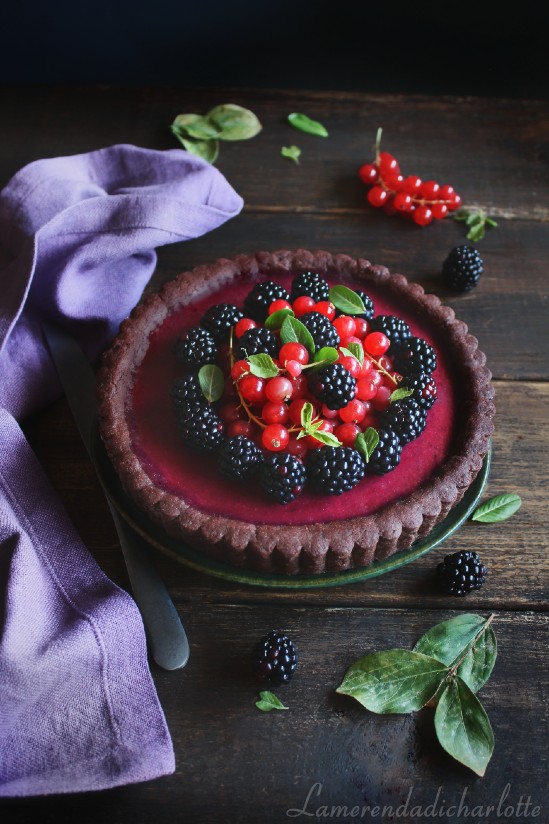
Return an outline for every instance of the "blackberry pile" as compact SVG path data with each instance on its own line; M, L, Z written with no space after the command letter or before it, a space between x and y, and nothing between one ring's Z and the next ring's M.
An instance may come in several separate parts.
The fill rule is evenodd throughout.
M336 308L330 299L337 301L337 289L333 292L322 274L305 270L294 277L289 290L271 280L257 282L244 299L242 308L230 303L217 303L205 311L199 323L174 341L174 355L183 372L171 386L171 402L182 439L192 452L215 457L218 473L230 482L248 484L248 491L258 487L270 501L290 506L305 490L331 496L351 491L367 475L384 475L398 467L404 447L422 434L427 424L428 411L436 400L436 353L429 343L413 335L409 325L396 315L375 314L373 301L362 291L355 292L360 301L346 302L358 310L361 301L364 310L351 317ZM282 317L294 316L288 333L274 324L264 325L267 316L281 308L289 310ZM392 399L394 389L407 389L410 394ZM208 394L214 381L217 369L217 394Z

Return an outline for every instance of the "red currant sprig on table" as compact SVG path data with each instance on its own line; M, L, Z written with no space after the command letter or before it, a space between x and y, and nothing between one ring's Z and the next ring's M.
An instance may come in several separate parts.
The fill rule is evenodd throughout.
M426 226L434 220L441 220L461 206L461 198L451 185L440 186L435 180L422 181L417 175L403 176L396 158L387 152L380 150L382 130L379 128L376 139L374 161L360 167L359 176L363 183L370 187L367 194L368 203L377 208L382 208L388 214L400 214L413 220L417 225Z

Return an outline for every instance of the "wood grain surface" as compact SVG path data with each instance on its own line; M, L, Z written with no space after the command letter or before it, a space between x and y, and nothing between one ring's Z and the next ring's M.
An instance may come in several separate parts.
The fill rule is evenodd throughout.
M158 553L154 554L186 627L192 647L186 669L168 674L150 664L177 753L175 775L110 792L1 802L1 821L82 822L263 822L349 820L351 808L368 808L360 820L460 823L470 821L474 806L481 821L549 821L547 617L549 594L547 504L549 477L548 405L549 401L548 267L549 249L549 107L546 102L312 92L151 88L4 88L2 89L0 186L25 163L42 157L76 153L124 142L160 149L177 148L168 126L179 112L205 112L217 103L230 101L253 108L265 126L259 136L245 143L222 144L218 166L245 200L243 213L206 237L162 248L150 290L184 269L236 253L279 248L321 248L366 257L416 281L451 305L478 339L494 377L497 412L491 471L484 498L503 492L518 492L524 506L511 520L491 526L468 522L442 546L392 573L354 585L299 592L273 591L232 583L194 571ZM375 716L334 691L350 663L367 652L398 646L410 648L426 628L461 611L492 613L500 650L496 667L480 696L495 730L496 746L484 780L447 757L435 739L431 709L409 716ZM384 146L398 157L404 171L454 185L468 205L484 206L499 222L478 245L486 267L479 286L468 295L452 295L441 282L440 266L452 247L464 242L464 226L451 220L422 229L367 207L356 169L371 157L376 128L382 126ZM24 430L86 544L103 569L121 587L130 586L108 509L64 399L24 423ZM299 648L300 664L293 682L277 691L290 710L262 715L254 706L258 689L248 674L247 658L257 637L278 626L290 632ZM433 569L445 553L475 548L490 569L482 591L457 600L434 594ZM289 111L303 111L325 123L331 136L324 140L295 132L284 122ZM298 143L303 153L299 167L280 157L280 146ZM516 814L520 797L531 799L530 816ZM438 817L429 817L428 805L438 801Z

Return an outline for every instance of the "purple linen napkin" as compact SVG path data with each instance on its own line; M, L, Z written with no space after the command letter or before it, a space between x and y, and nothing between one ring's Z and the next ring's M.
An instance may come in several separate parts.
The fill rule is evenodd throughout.
M40 324L44 317L56 321L75 335L92 360L105 347L140 296L155 266L157 246L201 236L240 212L243 201L214 167L181 150L153 151L120 144L87 154L36 161L19 171L0 194L0 290L0 796L17 796L95 790L154 778L174 771L173 747L148 667L143 623L132 599L104 575L80 540L15 420L39 409L60 393L56 373L41 339Z

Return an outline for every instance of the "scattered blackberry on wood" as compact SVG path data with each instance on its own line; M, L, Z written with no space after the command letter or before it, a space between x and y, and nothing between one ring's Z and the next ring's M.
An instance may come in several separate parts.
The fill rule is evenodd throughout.
M269 354L273 359L278 355L279 347L279 343L278 339L274 333L264 327L251 328L243 334L238 340L235 352L237 359L245 359L251 355L263 353Z
M338 495L351 489L365 476L365 463L359 452L351 447L331 447L327 446L311 450L306 457L307 478L313 488L324 494Z
M255 285L245 298L244 305L244 310L245 316L250 318L259 323L263 323L268 315L268 310L272 302L278 299L289 300L289 295L285 288L278 284L272 281L264 281Z
M411 396L392 403L387 411L382 415L382 426L393 430L399 437L402 445L406 445L420 435L426 427L427 419L427 410L423 407Z
M230 304L222 303L211 306L204 314L200 321L200 325L211 333L215 339L217 343L224 343L228 341L231 327L235 326L238 321L244 317L242 311L235 306Z
M297 457L285 452L278 452L267 456L260 467L260 482L267 495L282 504L287 504L300 495L303 490L306 479L306 471L304 465Z
M217 344L212 334L207 330L198 326L196 327L191 327L185 335L177 338L174 347L174 352L175 356L179 362L184 368L189 369L199 368L204 365L215 362L217 354Z
M437 588L441 593L458 597L465 596L469 591L481 589L486 579L488 570L474 551L461 551L446 556L436 569L436 576Z
M263 454L261 450L253 441L246 437L242 436L235 436L226 440L221 447L218 454L218 467L221 474L229 479L241 481L252 477L259 468L263 459Z
M290 681L296 669L298 662L297 651L293 642L287 635L280 631L272 631L261 639L254 646L252 654L252 666L255 676L262 681L268 681L274 684L282 684Z
M479 279L483 272L483 261L477 249L467 245L463 245L454 248L448 255L443 264L442 270L444 278L451 288L458 291L468 291L478 284Z
M356 380L341 363L333 363L310 371L308 378L308 388L311 393L331 410L337 410L347 405L349 401L353 399L356 393Z
M292 280L290 299L291 303L299 297L304 296L309 296L317 303L323 301L329 300L329 286L326 280L320 274L308 271L299 274Z
M402 445L399 436L391 429L387 427L378 429L379 441L377 446L370 457L368 464L369 471L375 474L382 475L394 470L400 461L402 450Z
M370 324L370 332L381 332L387 336L391 342L391 346L389 352L392 355L396 348L400 346L411 337L411 331L409 325L399 317L391 315L379 315L371 319Z
M336 348L340 345L340 337L332 323L325 315L315 311L311 311L300 316L299 320L306 326L312 337L317 351L323 347L329 346Z

